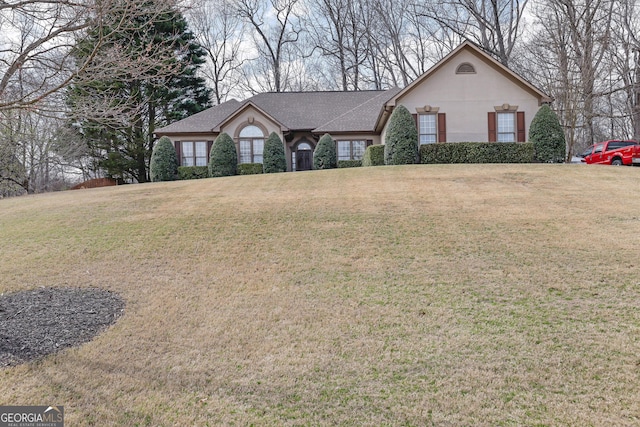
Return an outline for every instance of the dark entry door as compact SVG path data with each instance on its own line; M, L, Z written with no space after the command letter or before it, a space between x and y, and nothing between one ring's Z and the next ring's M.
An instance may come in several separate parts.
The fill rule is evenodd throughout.
M296 153L296 170L299 171L312 170L312 150L298 149Z

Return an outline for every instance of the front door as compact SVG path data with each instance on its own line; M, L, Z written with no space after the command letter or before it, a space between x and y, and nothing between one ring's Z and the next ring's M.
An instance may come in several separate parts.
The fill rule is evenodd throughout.
M295 159L295 166L294 170L299 171L313 170L313 148L309 143L305 142L300 142L297 147L294 154Z
M296 170L301 171L312 170L312 150L298 150L296 154Z

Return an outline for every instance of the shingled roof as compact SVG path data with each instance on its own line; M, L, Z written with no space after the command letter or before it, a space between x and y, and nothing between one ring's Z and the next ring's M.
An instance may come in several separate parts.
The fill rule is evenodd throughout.
M380 112L385 102L397 94L400 89L395 88L385 91L345 91L260 93L243 101L232 100L210 108L167 126L156 130L156 134L195 133L208 133L220 126L249 104L253 104L268 114L281 125L289 130L331 132L373 131Z
M313 132L320 133L362 132L367 132L374 131L381 111L381 107L390 99L400 92L401 88L393 88L386 91L379 92L376 96L339 115L334 115L335 118L315 128Z
M192 115L182 120L173 123L169 125L156 130L155 134L193 133L210 133L213 127L222 122L240 107L242 103L234 99Z

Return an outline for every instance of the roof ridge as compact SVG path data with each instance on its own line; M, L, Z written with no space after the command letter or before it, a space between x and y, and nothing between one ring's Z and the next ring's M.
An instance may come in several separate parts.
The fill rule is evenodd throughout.
M374 97L367 100L359 104L347 111L342 114L319 126L314 129L320 129L324 128L342 118L354 112L355 110L360 108L366 104L379 99L382 95L386 94L395 89L402 90L398 87L394 87L380 92L379 94ZM397 92L382 101L380 108L383 108L385 103L394 96Z
M346 94L353 93L376 92L383 93L393 88L388 89L375 89L353 90L349 90L345 91L341 90L324 90L302 91L292 91L276 92L272 91L266 92L261 92L253 95L246 100L262 95L276 95L299 94L312 94L316 93L320 94L335 93L341 93Z

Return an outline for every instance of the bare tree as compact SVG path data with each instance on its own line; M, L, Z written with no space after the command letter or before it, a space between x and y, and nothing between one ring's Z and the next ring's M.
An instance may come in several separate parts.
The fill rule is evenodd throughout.
M408 7L407 19L408 23L407 32L407 51L406 55L411 62L415 64L415 72L419 75L423 74L433 65L445 56L461 43L461 39L459 35L442 27L439 23L425 16L423 3L411 2Z
M109 43L109 36L119 31L126 21L122 17L135 16L139 13L140 7L138 3L132 0L91 0L84 2L78 2L71 0L16 0L0 2L0 33L4 34L0 42L0 110L30 107L36 105L42 109L49 97L64 88L80 74L109 73L113 68L105 70L104 65L114 61L122 62L122 58L117 58L118 51L113 52L114 57L103 57L99 62L95 56L102 44ZM100 28L100 42L96 44L94 50L80 63L73 55L73 48L89 28Z
M313 49L320 52L321 56L337 74L335 81L340 83L337 88L344 90L359 90L363 84L363 65L366 60L368 48L363 13L367 6L365 2L361 1L333 0L316 0L312 5L312 11L305 22Z
M613 133L607 125L611 123L610 118L617 114L614 99L619 79L612 65L613 58L618 54L612 51L612 14L614 10L615 0L587 0L579 2L572 0L547 0L538 4L534 11L538 29L528 42L530 57L524 55L515 62L520 71L544 89L555 98L554 106L565 129L568 157L584 146L592 144L598 139Z
M0 135L5 142L3 152L11 157L3 159L9 163L17 162L12 174L8 174L5 178L29 193L38 193L52 191L62 188L83 174L76 161L68 162L62 154L69 154L73 146L75 150L87 148L84 144L72 145L60 138L65 131L66 124L63 118L40 114L39 112L26 109L15 109L0 112ZM76 150L74 160L80 156ZM21 172L17 177L15 172Z
M52 124L30 118L33 114L57 120L67 109L64 90L72 84L90 89L94 82L110 78L122 81L130 81L140 75L152 73L157 78L173 74L176 66L168 66L164 58L180 53L162 43L150 46L147 51L133 53L118 36L127 30L145 32L151 22L135 20L143 14L162 14L176 3L172 0L156 0L151 8L131 0L90 0L79 2L71 0L8 0L0 2L0 113L26 109L29 113L22 123L32 123L50 128ZM112 97L102 96L89 97L75 107L76 118L91 118L106 124L122 122L131 114L131 104L125 102L114 93ZM0 140L3 158L9 162L19 159L24 170L35 171L35 154L24 155L24 147L11 142L9 137ZM6 131L9 114L4 114L0 119ZM28 129L24 126L20 132L9 133L15 137ZM8 171L7 167L0 166L1 171ZM90 35L92 44L85 42ZM29 179L24 186L29 189ZM39 137L45 133L38 131Z
M237 92L237 88L240 78L242 67L246 61L246 54L243 50L242 42L245 29L245 23L238 15L236 10L229 0L203 0L200 4L191 9L188 16L193 25L194 31L198 41L207 53L207 62L201 70L211 84L215 103L219 104L227 100L229 96ZM239 92L237 95L242 96Z
M640 7L635 0L620 0L620 4L616 11L613 22L617 24L614 31L614 46L618 53L616 67L620 74L626 99L625 106L630 118L631 126L631 133L636 140L640 141Z
M569 35L570 46L573 54L571 57L580 72L580 88L584 96L582 106L584 117L587 143L595 143L594 119L597 115L596 110L596 78L608 51L611 35L611 17L615 2L611 0L588 0L578 3L573 0L552 0L549 4L561 13Z
M373 6L377 14L380 24L378 28L378 39L376 45L383 46L386 53L380 57L385 61L388 72L394 76L393 80L398 85L405 86L409 84L418 74L417 70L407 56L409 49L407 45L407 17L410 10L409 0L373 0Z
M257 85L262 90L280 92L286 90L287 86L288 63L295 60L294 51L302 30L295 12L299 0L270 0L266 2L262 0L236 0L235 5L238 15L245 20L254 31L254 37L255 47L258 53L257 64L254 59L252 72L245 76L248 89L254 90Z
M456 34L461 37L475 42L498 59L503 65L508 65L512 52L521 33L521 22L528 0L448 0L441 2L431 2L422 9L422 13L440 24L443 28Z

